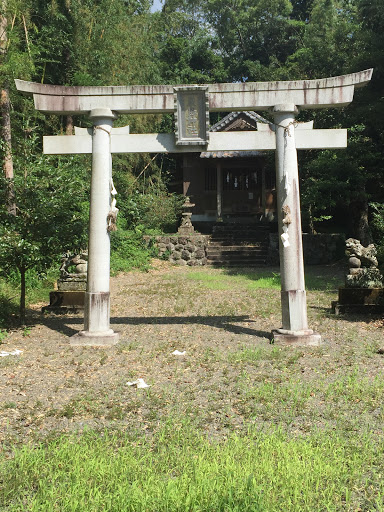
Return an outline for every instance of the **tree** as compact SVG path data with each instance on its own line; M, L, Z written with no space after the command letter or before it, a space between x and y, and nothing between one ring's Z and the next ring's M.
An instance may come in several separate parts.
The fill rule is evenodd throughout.
M0 90L1 138L2 167L6 181L7 192L5 200L7 205L8 214L15 215L15 209L13 183L14 173L12 148L11 107L10 89L12 84L13 72L15 69L20 70L20 62L25 52L23 49L23 45L20 41L20 21L23 24L25 39L22 43L26 42L28 48L28 32L26 19L27 11L27 5L24 5L25 11L21 11L18 2L9 2L6 0L1 0L0 25L0 62L1 76L0 80L1 86ZM11 16L12 18L12 24L8 23ZM28 64L23 68L28 70ZM10 31L11 37L7 36ZM26 62L29 63L28 57Z
M83 163L77 158L67 159L63 162L56 158L38 157L32 154L30 159L24 161L22 165L17 161L19 169L23 168L23 174L17 174L14 179L15 191L16 215L9 215L5 207L0 208L0 267L3 275L8 276L17 270L20 277L20 323L25 324L26 275L29 269L40 274L44 272L57 261L60 254L69 250L74 251L86 246L87 216L87 181Z

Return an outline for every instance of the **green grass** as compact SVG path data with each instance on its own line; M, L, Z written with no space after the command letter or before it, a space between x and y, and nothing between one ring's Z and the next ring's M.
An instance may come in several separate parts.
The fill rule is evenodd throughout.
M263 289L280 290L281 284L280 277L280 273L272 270L265 269L258 269L254 271L228 270L220 273L216 272L211 274L203 271L193 271L188 274L188 279L196 281L204 287L211 290L229 290L234 288L245 289L250 291L254 290ZM336 289L341 283L339 274L338 276L331 275L325 276L317 275L317 269L313 267L306 268L306 288L309 290L319 290L326 291Z
M125 339L115 349L63 354L62 366L75 370L56 397L57 388L33 407L21 396L13 394L3 400L0 409L5 419L5 440L0 457L0 512L32 511L236 512L357 512L384 511L384 457L382 396L384 391L383 359L376 349L382 346L382 333L374 322L363 323L327 315L329 292L334 282L331 273L323 278L311 269L312 285L320 289L307 295L316 308L308 310L313 324L318 319L325 342L322 347L283 347L269 343L264 337L266 329L280 320L279 292L273 288L276 275L266 270L231 274L219 270L189 268L182 272L161 273L153 279L142 273L136 296L148 307L143 325L130 325ZM185 309L177 331L172 324L156 325L157 317L169 310L171 317ZM151 386L147 391L126 387L125 382L143 376ZM102 377L111 375L111 380L80 378L81 370L89 368ZM7 370L21 363L19 358L2 358L0 365ZM188 350L184 358L176 358L170 354L176 348ZM258 321L268 310L274 315L271 321ZM48 349L42 360L42 367L53 356ZM265 289L255 288L266 279ZM90 431L96 425L105 430ZM22 341L28 346L32 340L27 338Z
M280 429L262 433L251 429L246 436L231 435L227 440L215 441L202 436L192 428L177 421L170 422L153 437L114 435L105 433L86 432L80 437L63 437L34 448L27 446L17 450L12 459L2 461L0 468L2 487L0 510L11 512L26 510L30 512L44 511L77 512L89 511L118 512L239 512L324 511L383 510L384 489L383 474L383 443L375 444L369 435L362 432L355 438L347 438L338 432L315 433L309 437L290 438Z
M224 290L236 288L245 288L249 290L264 288L273 289L280 289L280 278L278 274L270 271L262 271L244 274L236 273L226 274L228 273L220 273L210 274L206 272L193 271L188 274L188 278L199 283L206 288L212 290Z

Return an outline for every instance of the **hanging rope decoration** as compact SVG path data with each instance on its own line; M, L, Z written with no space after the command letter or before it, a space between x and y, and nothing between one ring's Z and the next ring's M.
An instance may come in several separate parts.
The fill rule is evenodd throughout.
M112 232L117 230L117 215L119 210L116 206L116 200L115 196L117 195L117 191L114 185L112 177L110 179L110 192L111 198L110 205L110 209L107 216L107 231ZM111 131L106 129L101 126L94 126L94 132L97 130L101 130L107 133L111 138Z
M110 136L111 136L111 131L108 130L100 126L94 126L94 131L99 130L101 130L105 132Z
M275 128L278 127L284 128L284 135L287 136L291 136L289 132L289 128L294 125L295 129L299 124L299 122L295 120L290 122L285 126L282 125L277 123L274 123L261 116L257 113L257 117L260 122L264 124L268 124L273 131L275 131Z
M111 176L110 183L111 203L110 210L107 217L107 231L109 232L116 231L117 229L117 215L119 210L116 206L116 200L115 196L118 195Z

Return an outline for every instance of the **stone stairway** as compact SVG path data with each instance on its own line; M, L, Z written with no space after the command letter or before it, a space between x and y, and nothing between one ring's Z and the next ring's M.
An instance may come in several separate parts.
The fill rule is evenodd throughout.
M208 264L213 266L228 267L247 267L264 265L267 260L269 235L270 229L269 225L259 224L218 223L214 225L211 238L207 250L207 256Z

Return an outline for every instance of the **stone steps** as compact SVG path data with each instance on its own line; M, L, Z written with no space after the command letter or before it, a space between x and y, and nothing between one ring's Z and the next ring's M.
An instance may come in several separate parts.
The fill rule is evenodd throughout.
M247 267L252 266L259 266L265 264L267 260L268 250L268 240L269 228L266 226L252 226L241 224L219 224L214 227L211 239L207 248L207 261L210 266L243 266Z

